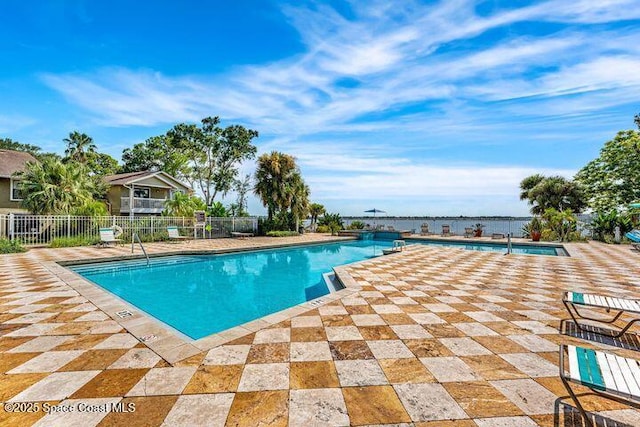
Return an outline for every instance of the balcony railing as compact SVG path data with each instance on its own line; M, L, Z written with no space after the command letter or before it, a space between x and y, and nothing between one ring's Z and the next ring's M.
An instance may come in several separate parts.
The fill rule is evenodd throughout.
M160 213L164 210L164 206L166 199L140 198L133 198L133 213ZM130 201L129 197L122 197L121 202L120 213L125 213L123 212L130 213Z

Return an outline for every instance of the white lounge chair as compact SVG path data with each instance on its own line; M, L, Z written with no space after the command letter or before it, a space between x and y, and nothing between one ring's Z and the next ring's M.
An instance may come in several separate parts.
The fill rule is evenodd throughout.
M167 226L167 230L170 242L171 241L183 241L188 239L188 237L179 235L178 226Z
M237 238L243 239L247 237L253 237L254 235L254 233L236 232L232 232L230 233L232 237Z
M589 388L598 395L623 403L640 408L640 361L634 359L621 357L614 354L568 345L560 345L560 377L576 406L584 418L587 425L593 427L593 423L578 400L576 395L570 387L569 382L577 383ZM569 373L564 370L565 352L568 358Z
M122 239L115 238L115 233L113 228L100 228L99 232L100 234L100 246L106 246L112 243L124 245Z
M618 333L612 336L617 338L621 336L636 322L640 321L640 300L634 300L591 294L586 294L574 292L565 292L563 299L563 303L578 328L584 331L584 327L580 325L576 317L610 325L620 318L623 313L632 313L637 316L630 320L625 327L621 329ZM613 318L608 320L600 318L589 317L580 313L576 306L591 308L603 309L608 313L612 310L619 312ZM593 332L598 333L594 330Z

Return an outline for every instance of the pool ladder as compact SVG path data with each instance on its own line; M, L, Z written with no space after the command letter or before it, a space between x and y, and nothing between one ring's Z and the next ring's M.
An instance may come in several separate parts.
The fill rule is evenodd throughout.
M134 251L134 247L135 241L136 239L145 256L146 257L147 265L148 267L150 264L150 260L148 255L137 233L133 233L132 240L131 250L132 254Z

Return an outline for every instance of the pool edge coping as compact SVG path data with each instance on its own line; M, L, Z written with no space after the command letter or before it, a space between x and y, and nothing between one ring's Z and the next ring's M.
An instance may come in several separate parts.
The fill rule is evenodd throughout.
M79 265L122 260L145 259L139 255L100 258L88 260L74 260L46 261L42 264L55 276L95 306L147 347L172 365L187 358L274 325L352 294L359 290L357 283L338 277L344 288L242 324L195 340L141 309L85 278L67 267L71 265ZM217 255L303 246L310 246L356 240L352 238L338 238L316 243L293 243L215 250L192 250L157 253L149 257L159 257L181 255ZM129 311L132 315L123 318L117 314L123 311ZM332 268L343 272L342 266Z

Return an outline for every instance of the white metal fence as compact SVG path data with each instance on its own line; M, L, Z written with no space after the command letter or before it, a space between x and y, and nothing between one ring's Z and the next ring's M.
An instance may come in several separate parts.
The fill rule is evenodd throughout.
M97 217L62 215L44 215L2 214L0 218L0 238L19 241L26 245L48 245L60 238L84 240L84 243L99 242L99 228L117 226L122 228L122 239L130 239L134 232L138 234L142 241L155 241L166 240L168 236L167 226L177 226L181 235L192 237L197 239L229 237L231 232L257 232L257 217L228 217L222 218L210 217L206 218L206 223L196 224L193 218L153 216L137 216L132 218L127 216L101 216Z

